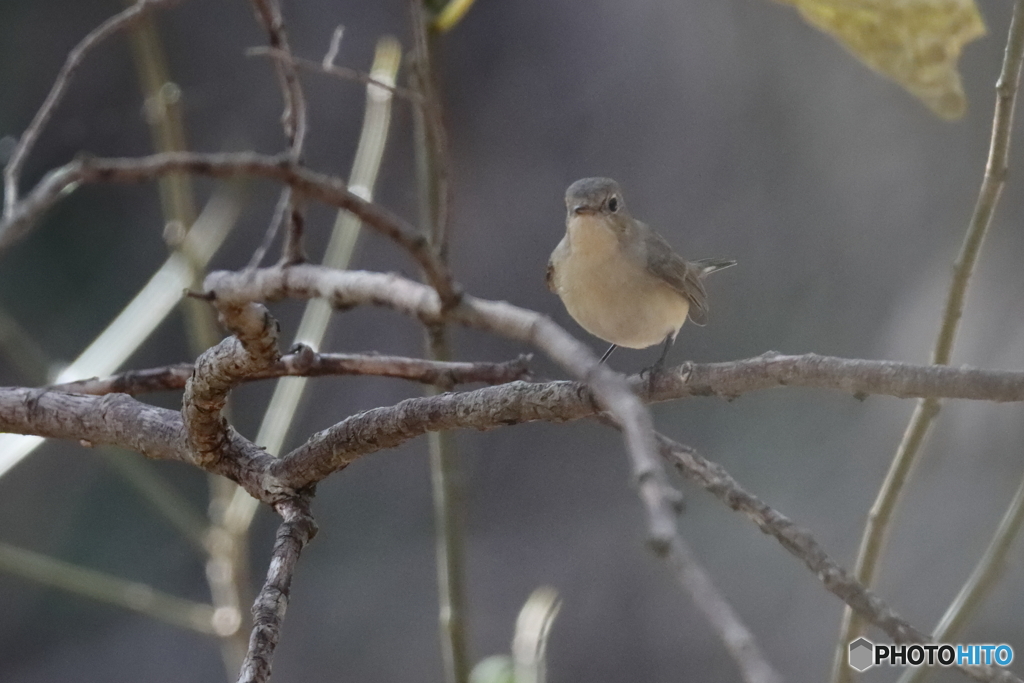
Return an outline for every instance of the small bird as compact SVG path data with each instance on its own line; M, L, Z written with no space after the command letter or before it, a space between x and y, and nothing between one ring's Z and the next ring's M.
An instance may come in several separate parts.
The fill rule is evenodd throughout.
M662 354L651 369L652 377L663 365L667 354L687 316L696 325L705 326L708 314L707 295L703 282L705 275L737 264L734 260L710 259L689 262L680 257L658 233L629 214L618 183L609 178L584 178L570 185L565 196L567 211L566 234L551 254L547 270L547 286L560 297L569 313L585 330L611 344L601 359L602 364L618 346L641 349L663 342Z

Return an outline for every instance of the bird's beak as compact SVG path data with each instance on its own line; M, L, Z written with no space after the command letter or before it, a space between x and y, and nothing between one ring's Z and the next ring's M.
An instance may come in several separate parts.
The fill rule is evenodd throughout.
M577 215L581 215L587 213L593 213L592 209L585 205L575 205L572 210L573 214Z

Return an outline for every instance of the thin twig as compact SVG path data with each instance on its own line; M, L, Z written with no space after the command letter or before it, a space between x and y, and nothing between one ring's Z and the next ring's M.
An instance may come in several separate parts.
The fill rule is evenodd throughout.
M170 7L177 4L183 0L139 0L135 4L110 18L88 34L70 51L45 100L28 127L19 139L4 170L4 219L9 219L13 215L18 199L18 186L22 168L28 155L65 93L76 70L91 50L106 39L119 31L131 26L153 9Z
M254 624L247 653L238 678L238 683L265 683L270 678L272 658L280 636L280 631L289 601L291 583L299 557L304 547L317 534L317 527L310 512L308 500L300 497L277 504L275 508L283 519L277 533L265 583L252 608Z
M695 450L658 434L662 455L672 463L682 475L698 484L734 510L744 513L765 533L774 537L787 550L803 562L820 581L827 590L837 596L851 609L870 623L878 627L897 643L927 643L933 641L900 616L881 599L833 560L816 541L808 530L798 526L783 514L775 510L744 489L721 465L705 460ZM975 680L1007 683L1020 680L1011 673L988 666L958 666L960 670Z
M742 678L747 683L781 683L782 679L765 657L752 634L729 603L714 584L707 572L697 561L688 545L678 534L672 542L666 559L675 572L677 580L687 591L716 632L740 670Z
M1005 567L1006 559L1013 542L1019 534L1024 520L1024 480L1023 478L984 553L933 631L934 641L946 643L956 640L977 609L995 586ZM897 683L918 683L928 675L931 667L907 667L899 678Z
M493 385L524 379L529 373L529 355L521 355L516 359L500 363L476 362L443 362L414 358L379 355L337 354L317 354L305 345L298 350L283 356L270 367L241 378L245 382L289 376L314 377L346 375L361 375L397 378L427 384L449 383L455 385L480 382ZM123 393L133 396L148 393L183 389L195 366L189 362L174 365L126 372L104 378L96 378L49 386L50 390L93 395Z
M423 98L414 91L379 79L370 74L351 68L325 63L288 55L281 51L270 47L258 46L245 49L245 56L264 56L279 60L289 61L297 67L307 71L373 86L390 92L396 96L410 101L418 104Z
M281 193L277 202L269 224L261 243L254 252L247 267L249 269L253 269L259 267L274 241L290 205L292 196L291 192L291 188L285 188Z
M979 257L982 245L1005 182L1015 103L1024 55L1024 0L1017 0L1014 4L1002 68L996 87L996 103L988 158L977 202L960 251L956 261L932 358L933 364L949 364L951 357L971 277ZM940 406L937 400L925 399L916 406L882 485L868 514L855 565L856 576L866 585L874 585L886 536L909 473ZM847 683L853 679L852 668L848 666L848 644L863 632L863 623L847 609L844 613L834 661L832 680L836 683Z
M461 294L448 269L438 258L422 235L405 221L382 207L367 201L350 190L341 179L317 173L296 165L288 157L263 155L246 152L209 154L190 152L182 152L127 159L82 158L50 172L19 204L13 215L0 224L0 251L24 235L27 228L39 215L80 184L106 182L132 183L152 180L172 172L183 170L194 174L225 178L244 177L262 177L287 184L307 197L351 212L366 224L406 249L427 274L431 285L436 289L446 310L456 305Z
M289 148L289 158L296 164L300 164L308 124L305 99L296 68L291 59L291 51L280 6L279 0L252 0L256 15L266 31L271 48L282 52L288 59L275 61L275 67L284 102L282 123ZM283 247L282 263L287 265L305 262L303 243L304 218L301 208L302 199L293 187L283 189L281 201L288 203L288 229ZM273 225L270 232L277 231Z
M329 47L322 61L323 68L327 69L333 67L340 49L341 42L344 34L344 25L338 25L333 33Z

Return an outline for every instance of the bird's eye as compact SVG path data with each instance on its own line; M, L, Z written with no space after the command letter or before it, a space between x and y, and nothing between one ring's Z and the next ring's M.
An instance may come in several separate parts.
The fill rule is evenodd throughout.
M619 207L619 202L616 196L612 196L608 201L608 210L613 213L617 211Z

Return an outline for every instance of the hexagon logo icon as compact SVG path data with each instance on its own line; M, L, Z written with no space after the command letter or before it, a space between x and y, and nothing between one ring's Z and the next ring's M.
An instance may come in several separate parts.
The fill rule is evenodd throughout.
M873 658L874 643L862 637L850 643L849 648L849 662L851 667L860 672L862 672L874 665Z

